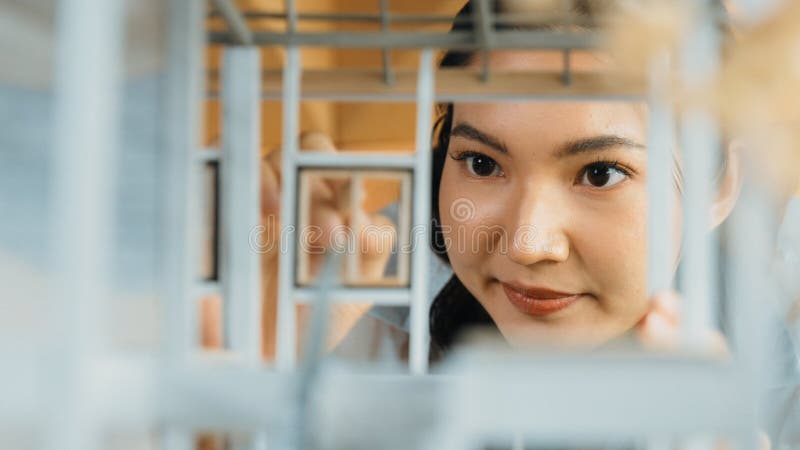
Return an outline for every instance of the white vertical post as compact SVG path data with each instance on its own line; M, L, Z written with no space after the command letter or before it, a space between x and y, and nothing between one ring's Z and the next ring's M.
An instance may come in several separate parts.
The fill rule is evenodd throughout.
M414 169L414 192L412 240L414 251L412 258L410 313L410 341L409 362L411 374L424 374L428 367L428 347L429 341L428 318L428 288L430 273L430 253L427 249L430 228L431 212L431 175L432 165L430 136L431 132L434 94L434 68L433 49L425 48L421 54L417 90L416 137L416 159Z
M687 348L698 348L702 343L703 331L712 327L717 293L713 287L717 268L712 246L710 212L714 189L712 183L719 142L715 120L708 111L691 108L683 113L681 119L681 143L684 166L683 224L684 236L682 250L684 255L680 273L684 291L684 306L683 331L684 343ZM681 65L684 84L689 89L701 88L712 79L717 66L718 38L708 2L704 2L699 8L692 32L687 36L682 55Z
M163 249L161 279L165 318L163 330L165 362L170 365L183 363L199 344L196 305L192 296L194 284L198 279L197 249L199 245L200 225L198 190L198 169L194 159L199 150L200 125L204 84L203 80L204 6L193 0L170 0L169 9L167 92L164 106L167 126L164 133L165 162L162 174L165 195L161 213L163 229L161 239Z
M287 371L293 369L296 363L296 312L292 294L294 289L295 273L295 264L297 248L295 240L297 185L297 171L296 156L298 152L301 60L300 48L291 46L286 49L286 58L283 76L283 119L282 138L283 142L282 167L280 245L287 241L286 248L281 248L279 258L279 270L276 365L279 370Z
M776 285L770 275L774 246L773 234L776 227L773 219L775 214L764 191L758 189L751 179L745 178L738 205L730 219L730 256L727 267L730 312L731 344L736 351L735 363L741 377L742 393L758 401L758 394L765 391L763 384L767 376L766 372L776 367L771 359L772 343L766 342L767 326L765 311L768 303L777 299ZM748 430L743 430L736 448L742 449L757 448L758 437L755 428ZM751 411L757 410L755 403ZM755 424L755 416L751 422Z
M674 165L674 127L667 89L669 81L670 63L668 53L655 58L651 66L648 120L648 163L648 296L672 288L674 246L673 231L675 205L674 199L675 193L672 174Z
M54 209L51 247L53 251L54 282L50 297L55 326L50 336L51 354L48 359L53 369L48 375L49 401L53 407L48 418L45 449L102 449L101 418L96 409L100 401L93 392L89 379L94 362L106 351L103 320L109 316L102 310L109 297L110 278L109 265L112 247L114 176L118 147L119 103L124 17L123 3L116 0L63 0L58 3L57 20L55 131L52 151L53 201Z
M687 350L703 349L709 343L703 341L706 331L714 327L715 310L717 306L715 283L717 271L717 263L714 253L711 229L711 208L714 190L712 182L714 173L713 167L718 154L718 139L716 123L709 111L691 106L681 114L681 145L684 164L683 195L683 259L680 273L684 294L682 326L682 345ZM703 1L697 8L692 29L688 34L681 50L681 74L684 85L688 90L701 88L711 80L717 67L718 48L717 35L709 1ZM699 435L686 440L680 447L686 450L710 449L714 447L713 437L706 435Z
M205 5L194 0L169 0L166 94L164 106L166 121L170 125L164 129L165 157L162 174L164 198L161 208L162 222L161 294L163 305L163 369L169 371L184 364L199 344L198 313L193 295L199 272L197 263L201 220L199 213L198 166L194 160L199 151L200 124L204 89L203 77L204 59L204 25ZM191 433L180 427L169 426L164 431L163 440L166 450L191 450L194 445Z
M298 185L298 201L297 226L302 230L310 224L311 206L311 191L310 187L315 177L320 178L322 174L316 174L312 171L304 171L300 174ZM310 270L310 256L308 252L300 251L297 255L296 271L297 269L296 278L298 284L311 284L312 280ZM305 239L304 234L298 234L298 239Z
M260 56L258 47L229 47L224 50L222 74L223 129L222 133L221 186L222 209L221 224L221 277L225 306L225 333L227 347L243 357L246 364L258 364L261 360L261 269L259 253L250 247L250 234L260 223Z

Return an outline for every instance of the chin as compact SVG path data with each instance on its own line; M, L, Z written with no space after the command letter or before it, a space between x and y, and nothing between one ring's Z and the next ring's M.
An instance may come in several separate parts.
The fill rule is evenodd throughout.
M507 322L502 326L498 326L501 333L510 346L520 349L545 348L551 349L584 351L599 348L616 337L612 335L608 336L599 333L597 329L587 332L586 326L571 324L565 321L555 322L546 322L538 321L529 317L522 317L512 322Z

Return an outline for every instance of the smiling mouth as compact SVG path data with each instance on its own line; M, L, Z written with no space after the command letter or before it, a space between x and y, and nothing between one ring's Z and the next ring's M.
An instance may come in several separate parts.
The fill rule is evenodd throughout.
M583 294L565 293L539 287L527 287L516 284L501 282L504 292L510 303L523 313L534 316L546 316L562 310L568 307L579 300Z

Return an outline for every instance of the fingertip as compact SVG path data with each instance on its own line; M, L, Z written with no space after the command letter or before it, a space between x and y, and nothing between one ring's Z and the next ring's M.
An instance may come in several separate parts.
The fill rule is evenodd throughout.
M651 304L653 309L661 312L674 323L677 323L681 314L681 302L679 294L673 290L665 290L654 294L651 298Z
M649 314L640 322L640 326L637 329L637 336L642 344L647 348L653 350L669 350L674 349L677 344L678 335L674 325L661 314L654 312Z
M726 338L720 331L711 329L706 334L706 343L707 349L713 357L726 358L730 356L730 348Z
M301 150L319 151L326 152L335 152L336 148L332 138L326 133L319 131L308 131L300 133L300 146Z
M655 313L650 313L644 320L642 325L642 329L655 334L659 335L663 335L667 333L670 328L670 324L661 314Z
M365 226L362 230L361 240L363 252L365 257L369 258L378 256L388 258L397 241L397 231L394 222L389 218L383 215L377 214L371 215L364 213L364 222Z
M768 435L762 430L760 430L759 433L759 446L760 450L771 450L772 448L771 441Z

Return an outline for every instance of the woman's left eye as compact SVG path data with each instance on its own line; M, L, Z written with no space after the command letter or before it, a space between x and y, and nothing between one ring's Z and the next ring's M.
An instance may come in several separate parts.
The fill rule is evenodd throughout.
M582 171L580 178L580 184L584 185L588 185L599 188L607 188L625 180L629 175L625 170L617 166L616 162L596 162L585 167Z

